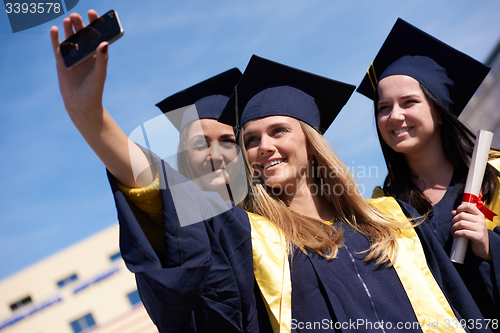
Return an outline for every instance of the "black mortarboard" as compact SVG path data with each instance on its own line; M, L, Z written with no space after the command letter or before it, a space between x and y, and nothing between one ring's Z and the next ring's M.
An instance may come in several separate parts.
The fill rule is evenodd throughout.
M304 121L322 133L326 131L354 91L355 86L323 77L281 64L253 55L250 60L237 86L236 93L231 96L221 116L218 121L234 126L243 124L247 121L268 116L278 115L289 116ZM238 116L235 110L237 100Z
M180 131L188 124L193 121L199 119L218 119L241 76L240 69L233 68L179 92L171 96L156 104L169 119L176 128ZM193 108L188 108L179 112L170 112L192 105L196 106Z
M367 72L357 91L373 100L377 82L385 77L393 75L407 75L417 80L433 93L443 106L458 117L489 71L488 67L474 59L444 43L401 19L398 19L392 29Z

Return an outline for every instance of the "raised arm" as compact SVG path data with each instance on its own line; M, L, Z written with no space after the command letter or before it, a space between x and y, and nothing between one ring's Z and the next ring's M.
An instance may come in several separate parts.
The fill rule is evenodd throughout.
M98 47L95 55L89 59L71 69L66 69L60 50L60 41L57 27L53 26L50 31L51 40L55 56L60 90L68 114L76 127L93 150L117 180L127 187L143 187L149 185L154 179L155 171L140 148L134 144L120 128L102 105L102 97L106 74L108 58L108 42L102 42ZM63 20L65 39L85 27L80 15L73 13ZM93 10L88 10L88 16L90 23L100 16Z

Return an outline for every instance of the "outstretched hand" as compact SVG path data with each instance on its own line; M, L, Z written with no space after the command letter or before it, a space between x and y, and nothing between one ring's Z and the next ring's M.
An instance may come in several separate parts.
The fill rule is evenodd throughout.
M489 245L489 238L484 215L473 203L464 203L457 207L457 210L452 211L452 216L453 216L451 229L450 231L453 237L466 237L470 241L472 250L475 255L487 261L491 261L491 255Z
M73 120L75 116L81 115L81 113L98 112L102 109L102 97L106 73L108 57L107 50L108 46L108 42L102 42L98 47L95 55L83 62L70 69L66 69L60 50L60 41L57 27L53 26L50 31L51 41L55 56L60 89L66 109ZM63 19L64 34L66 39L72 35L85 27L80 15L73 13L68 17ZM89 9L88 14L89 22L92 22L99 17L96 11Z
M140 148L132 142L111 117L102 104L102 98L108 59L107 49L109 44L105 41L99 44L95 55L70 69L66 69L60 50L60 41L57 27L52 26L50 34L56 61L60 91L67 111L74 124L90 146L108 169L120 183L128 187L136 187L147 186L155 179L156 171L155 166L151 164ZM85 27L80 15L73 13L63 20L65 38L69 37ZM93 10L88 10L88 16L90 23L99 18L98 14Z

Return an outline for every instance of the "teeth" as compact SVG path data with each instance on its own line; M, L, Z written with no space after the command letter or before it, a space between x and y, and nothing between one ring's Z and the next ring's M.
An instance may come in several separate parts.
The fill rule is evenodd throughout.
M266 169L277 164L281 163L283 161L280 159L278 160L274 160L263 165L263 168Z
M403 129L399 129L394 131L394 132L396 135L400 134L404 132L408 132L409 130L409 128L405 128Z

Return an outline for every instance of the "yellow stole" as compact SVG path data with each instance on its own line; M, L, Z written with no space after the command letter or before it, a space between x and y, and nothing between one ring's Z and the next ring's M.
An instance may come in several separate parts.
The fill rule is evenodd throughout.
M263 297L274 332L286 333L291 332L291 288L290 271L284 235L269 220L256 214L248 213L252 229L252 241L255 277ZM413 228L403 229L401 236L398 239L399 251L394 267L404 287L417 318L421 325L423 332L464 332L464 329L453 329L453 324L459 324L443 293L428 268L422 246L418 237ZM395 218L400 221L405 221L409 223L396 201L389 197L367 201L373 206L382 212Z
M486 224L488 229L493 230L496 226L500 226L500 192L499 179L496 179L496 185L493 198L491 202L486 206L495 213L498 215L493 218L493 221L486 219ZM488 163L494 167L495 169L500 170L500 158L496 158L498 159L489 160Z

